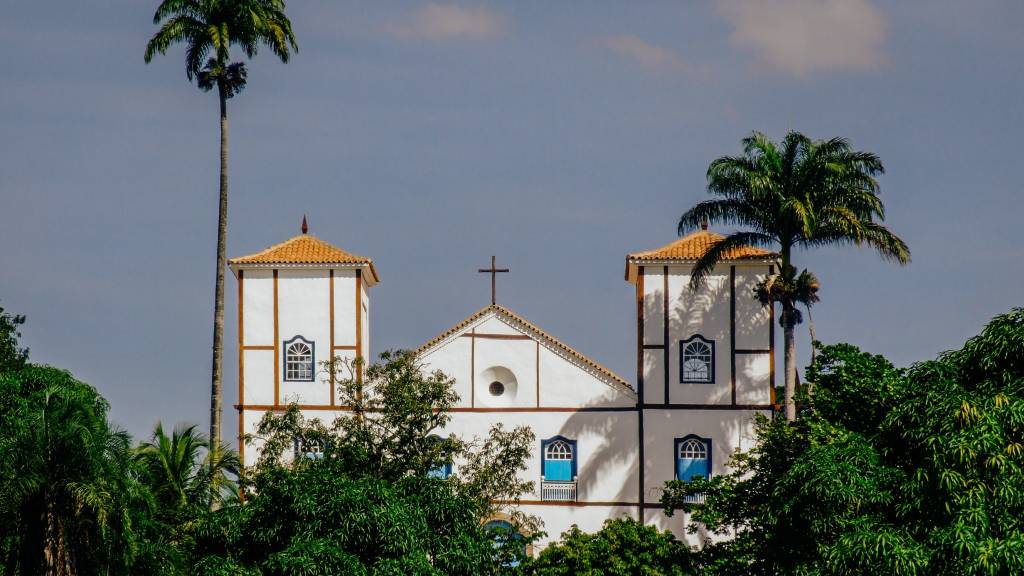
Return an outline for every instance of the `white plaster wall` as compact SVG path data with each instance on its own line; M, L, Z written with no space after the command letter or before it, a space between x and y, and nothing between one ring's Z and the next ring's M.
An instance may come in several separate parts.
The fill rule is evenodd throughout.
M372 362L373 358L370 346L370 327L369 314L370 300L368 287L364 279L361 289L361 301L362 299L361 312L362 316L361 321L361 336L362 354L365 361L368 364Z
M256 346L273 345L273 279L271 270L245 270L243 277L243 328L243 345Z
M459 396L458 407L470 407L470 358L472 343L471 339L467 338L455 337L446 346L436 349L430 353L421 357L422 367L426 372L441 371L446 375L455 379L455 391Z
M719 266L707 277L705 285L694 294L689 290L690 266L670 266L669 285L669 402L679 404L727 404L731 402L730 345L730 311L729 266ZM680 368L679 364L680 342L697 334L715 342L715 381L711 384L680 383ZM651 386L645 379L645 396Z
M531 340L517 339L513 340L501 339L475 338L475 359L473 363L475 373L475 407L536 407L536 343ZM492 396L488 389L493 380L486 373L490 368L500 367L508 369L514 376L516 383L515 387L506 385L505 393L500 396Z
M759 266L736 266L736 346L740 349L768 349L771 345L770 339L769 323L770 309L759 302L754 294L754 289L757 284L762 281L768 272L768 265Z
M356 322L355 296L356 284L356 275L354 270L341 269L334 272L334 296L335 318L334 328L335 332L335 346L356 346L356 334L355 330Z
M594 407L617 406L634 406L636 401L633 396L617 388L566 359L541 344L540 349L540 388L541 394L540 403L541 407Z
M637 506L558 506L524 505L519 508L524 512L542 518L544 522L543 529L548 535L534 544L534 554L538 553L551 543L561 540L561 535L569 529L574 524L586 533L593 533L601 529L606 519L626 517L637 519Z
M770 404L771 385L770 378L770 353L761 353L753 354L745 353L736 355L737 385L737 404L751 404L766 405Z
M484 334L491 334L514 335L522 333L518 329L510 325L495 315L492 315L483 319L475 325L476 332Z
M330 357L329 279L327 270L303 270L281 269L278 276L278 321L280 341L278 363L282 362L285 351L283 343L298 335L315 343L316 376L314 382L286 382L283 364L280 369L279 400L282 404L292 402L307 404L328 405L330 398L330 386L322 377L320 363ZM336 301L335 305L344 304Z
M643 351L644 357L644 402L647 404L665 402L665 395L664 384L665 380L664 365L664 358L665 354L663 349L648 349Z
M746 450L752 447L751 442L754 416L759 411L743 410L680 410L650 409L645 411L645 499L649 502L657 502L666 481L673 480L675 476L674 440L692 434L712 440L712 475L726 473L728 461L736 449Z
M486 437L493 425L501 423L507 430L519 426L528 426L536 437L527 469L520 475L523 479L535 483L535 492L523 496L523 500L540 500L541 440L559 435L577 441L578 459L578 500L597 502L636 502L638 473L636 440L637 430L637 416L634 412L455 412L445 431L466 439ZM456 461L455 472L460 467Z
M664 266L648 266L643 268L643 280L644 296L643 300L644 344L663 344L664 336Z
M245 405L271 405L275 404L274 391L274 360L275 356L273 350L244 350L239 353L244 355L243 373L244 383L244 398L240 401Z

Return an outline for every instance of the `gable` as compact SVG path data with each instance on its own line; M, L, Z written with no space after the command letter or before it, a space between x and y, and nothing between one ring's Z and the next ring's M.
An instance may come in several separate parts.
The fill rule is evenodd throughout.
M440 370L456 380L456 390L460 397L460 408L579 408L635 405L636 397L628 383L622 378L501 306L493 305L484 308L422 346L417 352L425 370Z

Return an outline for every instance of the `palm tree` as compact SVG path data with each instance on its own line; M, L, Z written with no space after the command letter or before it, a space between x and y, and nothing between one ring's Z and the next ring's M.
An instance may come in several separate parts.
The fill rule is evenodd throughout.
M208 440L197 430L195 425L176 427L168 437L161 423L157 422L151 441L141 444L137 450L137 458L141 466L143 479L152 492L161 514L166 515L169 524L178 525L183 519L183 515L193 513L201 508L219 507L237 498L237 485L229 475L237 474L239 465L237 454L229 448L222 446L218 451L210 450Z
M853 150L848 140L841 138L813 141L801 133L790 131L778 145L762 133L756 132L743 140L744 155L720 157L712 162L707 173L709 193L719 197L699 203L681 216L678 227L680 235L706 222L738 225L746 229L730 234L709 250L694 266L690 288L698 288L714 267L730 249L743 245L777 248L782 264L778 273L767 278L758 289L758 297L767 304L781 303L780 323L784 330L785 354L785 416L790 422L797 416L794 399L797 375L795 361L795 326L803 320L797 304L811 305L817 300L818 281L806 270L798 274L792 263L793 249L840 245L866 245L876 250L882 258L904 264L911 260L908 245L878 222L884 220L884 207L878 196L880 188L875 177L885 171L880 159L872 153Z
M156 53L165 54L170 46L180 43L186 44L186 74L189 81L196 80L199 88L206 92L216 87L219 99L220 143L220 174L212 370L210 432L214 451L221 445L221 396L224 317L224 274L226 250L228 186L228 145L227 100L238 94L245 86L247 77L245 63L231 62L230 51L231 46L239 47L249 59L254 57L260 45L266 45L283 62L288 62L291 50L298 50L290 23L284 12L284 0L162 0L154 16L154 24L161 25L160 30L148 41L143 59L148 64Z

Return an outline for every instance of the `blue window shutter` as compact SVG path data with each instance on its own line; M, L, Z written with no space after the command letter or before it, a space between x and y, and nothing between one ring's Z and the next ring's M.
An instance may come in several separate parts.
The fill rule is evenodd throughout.
M572 481L572 461L568 460L544 460L544 479L551 481Z
M699 459L691 458L679 458L677 461L677 480L690 481L695 475L704 478L709 476L708 461L706 458Z

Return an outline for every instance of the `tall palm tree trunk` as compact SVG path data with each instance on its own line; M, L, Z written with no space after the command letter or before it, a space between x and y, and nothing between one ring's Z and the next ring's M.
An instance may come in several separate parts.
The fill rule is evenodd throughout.
M783 301L784 357L785 385L784 393L785 417L790 423L796 419L795 393L797 375L795 341L795 325L793 321L793 303Z
M214 322L210 426L210 442L211 462L216 460L215 456L221 440L222 391L222 364L224 321L224 274L226 254L228 191L228 126L226 106L227 94L223 84L218 85L220 112L220 168L218 224Z

